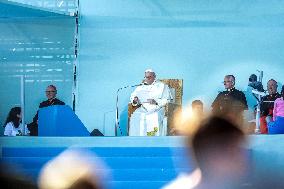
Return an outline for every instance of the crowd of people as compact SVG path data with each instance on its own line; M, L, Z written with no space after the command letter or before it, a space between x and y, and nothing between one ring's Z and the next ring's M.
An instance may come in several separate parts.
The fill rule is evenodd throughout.
M167 85L157 79L156 78L156 73L151 69L147 69L145 72L143 83L136 88L131 95L130 100L132 106L137 108L136 109L129 119L129 127L128 136L165 136L174 133L172 128L169 133L165 123L165 106L173 100L173 95ZM241 91L235 88L236 79L234 75L226 75L224 78L224 86L225 90L219 93L211 105L212 109L212 114L220 117L223 117L238 125L243 125L244 120L243 118L244 110L248 110L248 103L245 94ZM267 90L268 94L259 99L260 107L260 133L262 134L275 133L279 132L284 133L284 129L277 129L281 127L284 127L283 88L280 95L277 91L278 84L274 79L270 79L267 83ZM30 124L26 125L21 123L21 107L13 107L10 111L4 126L5 127L4 134L6 136L28 135L33 136L38 136L38 111ZM57 98L56 99L57 90L55 85L49 85L45 91L47 99L39 104L39 109L54 105L64 105L66 104ZM252 74L249 79L249 86L262 92L264 91L262 84L257 80L257 76Z
M246 142L245 134L240 126L243 122L243 113L248 107L246 98L243 92L235 88L235 77L227 74L224 78L224 84L225 90L219 93L211 105L212 109L212 113L209 117L205 118L203 110L203 103L199 100L192 101L192 110L200 119L194 124L198 125L194 133L187 134L187 148L192 152L198 168L190 174L181 175L164 187L165 189L180 188L193 188L197 189L210 188L222 189L223 188L262 188L252 181L243 180L245 179L250 167L247 154L243 147ZM165 105L170 102L173 98L168 86L160 81L156 80L156 75L153 70L149 69L145 71L145 79L142 85L138 86L131 95L130 99L133 106L138 106L130 120L129 136L159 136L164 135L162 127L164 118ZM97 162L93 162L85 161L81 152L73 152L70 156L70 152L66 152L53 160L43 167L39 179L39 186L22 180L18 182L26 184L28 188L40 188L44 189L53 188L79 189L80 188L104 188L100 178L101 174L94 172ZM271 78L267 84L267 88L268 94L261 98L261 133L276 133L275 130L284 126L284 88L283 86L280 95L277 91L277 82ZM10 111L6 121L4 135L9 136L32 135L37 135L38 125L38 111L35 116L32 123L25 125L21 122L21 107L14 107ZM46 90L46 94L47 100L40 103L39 108L42 108L54 105L64 105L65 103L56 98L57 90L54 85L49 85ZM6 184L10 185L15 184L16 177L9 177L7 180L7 174L1 174L1 178ZM183 134L176 130L171 131L176 134ZM60 180L54 180L57 176Z
M162 132L164 130L165 112L165 105L170 102L173 98L168 86L156 79L156 74L152 69L146 70L143 84L137 87L131 95L130 100L133 106L137 106L140 108L137 108L130 118L129 136L149 136L149 133L155 136L163 136L168 133ZM226 75L224 78L224 86L225 90L219 93L211 105L212 109L212 114L221 117L225 118L237 125L242 126L244 125L244 111L248 109L248 104L245 93L235 88L236 79L234 75ZM273 128L284 127L283 120L283 104L281 103L283 100L283 87L280 95L277 91L278 84L274 79L270 79L267 83L267 90L268 94L259 99L261 111L260 124L260 134L269 134L269 128ZM249 86L261 92L265 92L261 82L257 81L257 76L253 73L249 79ZM170 130L170 134L175 133L179 133L178 129L172 128ZM192 107L193 112L196 111ZM268 126L266 122L272 122L268 124Z

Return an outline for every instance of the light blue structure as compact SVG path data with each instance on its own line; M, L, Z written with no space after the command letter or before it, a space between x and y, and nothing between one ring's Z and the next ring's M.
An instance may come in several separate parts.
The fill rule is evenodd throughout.
M25 92L25 119L26 123L30 123L35 114L38 109L39 103L46 99L45 92L47 85L53 84L58 87L58 92L57 97L72 107L73 74L75 43L75 33L76 25L74 16L70 16L71 12L74 8L73 4L69 2L68 6L64 2L59 9L51 0L45 3L38 1L29 1L29 3L33 2L34 6L27 4L22 4L23 0L15 1L0 0L0 5L0 70L0 81L1 85L0 96L1 101L0 106L0 115L1 135L5 120L9 111L12 107L21 105L21 77L24 76L25 82L22 88ZM65 10L61 10L64 6Z
M129 189L133 188L140 189L159 189L173 179L180 173L190 173L196 166L193 158L189 156L184 143L185 137L0 137L1 156L1 160L5 162L10 162L15 167L20 167L22 172L27 174L36 180L43 165L53 158L70 147L88 150L97 154L98 157L105 162L109 169L112 179L102 181L109 186L108 189ZM246 180L243 184L244 188L256 186L252 188L270 188L272 184L276 188L281 188L283 185L284 173L283 150L284 144L282 135L262 135L258 136L250 136L247 143L244 147L248 152L248 159L252 169L248 174ZM101 169L96 170L100 173Z
M117 89L124 86L140 83L144 76L144 69L153 68L157 73L158 78L176 78L184 80L183 106L186 106L196 99L201 99L208 110L216 94L223 89L223 77L227 74L234 74L236 78L236 87L246 92L249 75L257 70L264 71L263 83L265 88L268 79L273 78L279 81L279 88L283 82L284 59L282 49L284 49L284 1L280 0L264 1L205 1L183 0L179 1L119 0L80 0L79 15L79 35L76 34L76 21L77 1L73 0L58 1L54 0L41 0L35 1L15 0L11 1L1 0L0 9L8 11L0 11L0 47L1 51L0 60L0 81L4 90L0 91L1 100L5 103L0 103L0 124L2 125L11 107L20 104L20 76L25 75L25 83L26 101L25 116L26 122L30 122L37 110L39 102L45 99L44 91L47 85L54 84L58 87L58 98L73 108L73 100L76 113L90 132L96 128L108 136L113 136L115 132L115 102ZM119 103L120 125L125 136L127 130L127 105L132 89L125 89L119 93ZM79 39L78 52L78 62L75 56L75 38ZM250 108L257 102L248 93Z
M155 70L158 78L176 78L184 80L183 106L187 106L192 100L201 99L204 103L206 108L209 109L213 100L224 88L222 83L224 75L233 73L236 77L236 87L241 90L246 91L250 74L254 73L258 75L256 70L264 71L263 83L266 89L266 82L272 77L280 82L279 88L283 82L284 58L283 54L284 44L284 1L273 0L269 1L244 1L240 0L228 1L203 1L188 0L176 1L168 0L164 1L158 0L153 1L113 0L108 1L102 0L80 0L81 15L80 20L80 50L79 59L77 112L82 121L89 129L98 128L107 135L114 135L116 90L121 87L140 83L144 76L144 69L151 68ZM127 117L127 105L132 89L126 89L119 94L120 125L124 134L126 133ZM256 102L253 97L249 97L251 109Z

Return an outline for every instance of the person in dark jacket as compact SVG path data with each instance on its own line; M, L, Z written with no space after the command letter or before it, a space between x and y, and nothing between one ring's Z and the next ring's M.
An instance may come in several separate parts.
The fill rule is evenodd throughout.
M243 112L248 109L247 101L245 95L242 91L237 90L235 87L235 77L232 75L226 75L224 78L224 86L226 90L218 94L211 106L212 108L213 114L227 118L236 124L242 124L243 120Z
M56 86L52 85L49 85L46 89L45 93L46 93L47 100L40 103L39 108L42 108L54 105L64 105L66 104L62 101L56 98L57 91ZM31 136L38 136L38 110L35 116L34 115L33 122L29 124L28 123L28 128Z
M261 114L260 121L260 130L261 134L268 134L268 131L266 119L268 116L272 118L273 116L274 101L278 98L282 97L281 96L277 91L277 86L278 88L277 81L273 79L270 79L267 83L267 87L268 95L264 96L261 100L260 109Z

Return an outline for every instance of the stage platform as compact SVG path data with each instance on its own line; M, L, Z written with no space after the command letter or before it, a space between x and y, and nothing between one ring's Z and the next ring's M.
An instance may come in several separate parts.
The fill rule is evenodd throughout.
M195 167L194 162L187 152L185 146L185 137L1 137L1 157L2 161L10 163L15 166L36 181L41 167L47 162L68 148L71 147L89 150L95 153L99 158L105 162L112 175L112 179L106 181L109 188L120 189L134 188L137 189L141 188L145 189L160 188L174 178L181 172L191 172ZM249 153L249 157L253 165L253 174L249 177L261 181L263 176L269 174L278 176L281 182L284 180L284 135L253 135L248 137L248 143L245 147Z

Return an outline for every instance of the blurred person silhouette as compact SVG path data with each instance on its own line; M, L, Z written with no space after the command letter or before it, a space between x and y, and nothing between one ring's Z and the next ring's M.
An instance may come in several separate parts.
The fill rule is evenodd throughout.
M257 76L255 74L251 74L249 78L249 81L248 86L253 87L251 88L255 89L260 92L264 92L263 86L261 82L259 81L257 81Z
M242 91L237 90L235 87L235 79L234 75L226 75L224 78L224 82L223 82L225 89L225 91L219 93L211 105L213 114L226 118L235 124L239 125L243 125L243 116L244 110L248 109L247 101L245 95Z
M203 102L200 100L193 100L191 104L191 111L187 109L190 109L188 108L184 108L182 111L181 109L175 113L174 120L174 126L170 131L170 135L187 135L189 131L189 127L191 128L190 132L194 132L194 131L198 126L200 122L204 117L204 113Z
M261 134L267 134L268 132L268 130L266 118L269 119L273 117L273 114L274 102L276 99L281 97L281 95L277 92L277 88L278 86L276 80L272 79L270 79L267 83L267 90L269 94L265 96L261 99L260 110L261 117L260 118L260 130Z
M21 123L22 117L21 111L21 107L12 107L7 117L6 121L4 125L4 136L16 136L29 135L30 132L25 124Z
M16 171L16 167L6 164L2 162L0 164L0 183L1 188L8 189L36 189L38 188L35 183L32 182L32 180L19 172Z
M225 119L218 117L212 117L206 120L201 124L200 128L189 142L192 146L194 155L196 159L197 164L201 171L202 176L201 181L196 188L214 188L218 189L223 188L240 188L242 184L242 180L247 172L248 163L247 154L244 148L246 141L243 131L229 121Z
M181 175L176 179L163 188L165 189L206 189L208 188L213 189L229 189L242 188L244 183L245 183L244 178L246 176L248 163L247 158L247 154L243 147L246 142L245 134L236 126L226 119L214 116L202 121L199 128L193 136L187 136L187 147L188 151L192 151L194 157L198 168L194 170L191 174L185 174Z
M201 100L195 100L193 101L191 107L192 105L192 112L194 112L197 116L198 114L198 117L202 118L204 112L203 103Z
M101 160L95 156L96 155L86 150L74 149L68 149L52 160L47 163L42 169L38 180L38 184L40 189L102 189L107 188L108 176L108 170Z
M49 85L46 89L45 93L46 93L47 100L40 103L39 108L39 109L42 108L54 105L64 105L66 104L62 101L56 98L57 93L57 89L56 86L52 85ZM28 123L28 127L30 131L30 135L33 136L38 136L38 110L35 116L34 116L33 120L29 125Z

